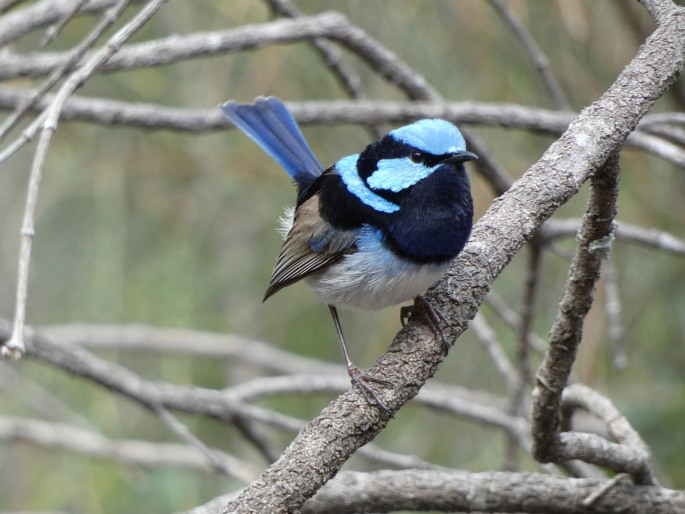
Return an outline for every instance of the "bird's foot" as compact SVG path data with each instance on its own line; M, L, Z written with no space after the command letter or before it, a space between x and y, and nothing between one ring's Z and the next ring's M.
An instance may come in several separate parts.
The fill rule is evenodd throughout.
M376 393L369 383L372 382L388 387L394 387L393 383L387 380L379 378L369 373L362 371L351 363L347 366L348 374L352 384L361 394L365 399L369 405L375 405L391 417L394 417L389 409Z
M451 347L441 327L441 323L448 325L448 321L446 317L441 311L422 296L419 295L414 298L414 304L401 307L400 312L401 322L404 327L408 319L413 315L418 313L423 314L435 337L440 339L443 345L444 354L446 355Z

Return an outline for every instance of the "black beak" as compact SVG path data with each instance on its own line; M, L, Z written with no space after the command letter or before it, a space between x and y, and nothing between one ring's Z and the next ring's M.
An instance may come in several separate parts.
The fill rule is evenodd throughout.
M472 152L464 151L460 151L458 152L452 153L449 157L442 161L442 163L461 163L473 160L477 160L478 156Z

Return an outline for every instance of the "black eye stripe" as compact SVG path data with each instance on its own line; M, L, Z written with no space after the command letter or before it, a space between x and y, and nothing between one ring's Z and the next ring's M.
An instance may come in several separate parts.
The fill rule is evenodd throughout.
M433 167L450 157L450 154L434 155L426 153L422 153L423 157L423 164L429 167Z

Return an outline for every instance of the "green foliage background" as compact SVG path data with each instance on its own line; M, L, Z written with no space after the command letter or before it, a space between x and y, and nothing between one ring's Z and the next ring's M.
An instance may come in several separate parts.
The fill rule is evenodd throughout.
M40 196L28 311L30 324L97 323L141 323L248 335L304 355L342 362L327 309L301 284L260 303L281 240L274 230L283 207L294 203L294 190L287 175L238 131L223 131L198 135L63 122L55 135ZM684 271L682 258L619 243L615 245L629 365L623 372L612 366L614 352L607 340L601 287L575 370L578 378L610 396L651 445L664 484L685 488L685 430ZM339 9L425 77L445 98L554 107L528 57L487 1L334 1L310 0L297 3L306 14ZM239 486L221 477L171 470L138 469L23 444L0 445L0 510L58 510L89 513L170 512L189 508ZM179 107L209 108L231 98L245 101L270 93L287 100L344 98L343 91L306 42L151 69L100 75L89 81L78 94ZM540 2L518 0L509 2L544 49L575 110L593 101L608 87L652 28L651 20L637 3L622 1L563 0ZM176 441L157 419L126 400L27 358L12 366L54 396L47 404L9 388L1 375L0 414L64 420L112 437ZM473 471L501 468L505 438L497 431L408 405L376 442L389 449L417 455L437 463ZM655 158L629 150L624 152L619 221L667 230L682 238L685 212L683 171ZM217 1L170 2L135 39L140 40L266 22L270 16L263 3L247 0ZM0 169L0 317L12 317L19 233L32 145ZM259 375L263 370L211 360L121 352L101 353L151 379L219 388ZM444 363L436 379L504 394L505 387L476 339L467 332ZM398 308L373 313L342 313L355 362L365 367L384 350L399 327ZM523 174L553 139L513 130L476 128L512 176ZM370 140L364 128L339 125L302 129L323 164L362 149ZM535 328L544 338L552 322L569 263L567 258L546 252ZM205 442L266 466L234 429L202 419L181 417ZM525 249L498 280L494 289L516 307L521 296L526 260ZM279 398L269 402L278 409L307 419L315 416L329 397ZM369 98L402 99L400 93L376 77L356 57L347 56L361 75ZM93 19L85 17L70 22L54 49L69 49L92 27ZM488 208L493 196L480 176L472 174L477 217ZM662 110L682 110L685 100L679 84L657 107ZM583 193L560 211L559 216L580 216L584 210ZM508 351L512 351L514 335L490 316ZM36 51L39 33L20 40L15 51ZM286 445L293 435L275 431L269 434ZM369 467L354 458L349 467ZM572 252L573 241L565 240L562 247ZM523 456L523 468L536 468ZM61 402L69 415L58 413Z

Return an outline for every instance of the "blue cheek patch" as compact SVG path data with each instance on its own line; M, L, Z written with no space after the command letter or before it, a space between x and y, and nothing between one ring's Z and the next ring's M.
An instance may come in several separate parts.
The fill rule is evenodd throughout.
M390 213L396 212L400 210L400 206L381 197L372 192L359 176L357 169L358 154L354 154L338 161L335 166L348 190L368 206L379 212Z
M373 189L377 189L388 190L396 193L414 185L421 180L429 176L434 170L422 164L414 163L408 158L396 158L394 159L383 159L378 162L376 169L367 180L368 185Z

